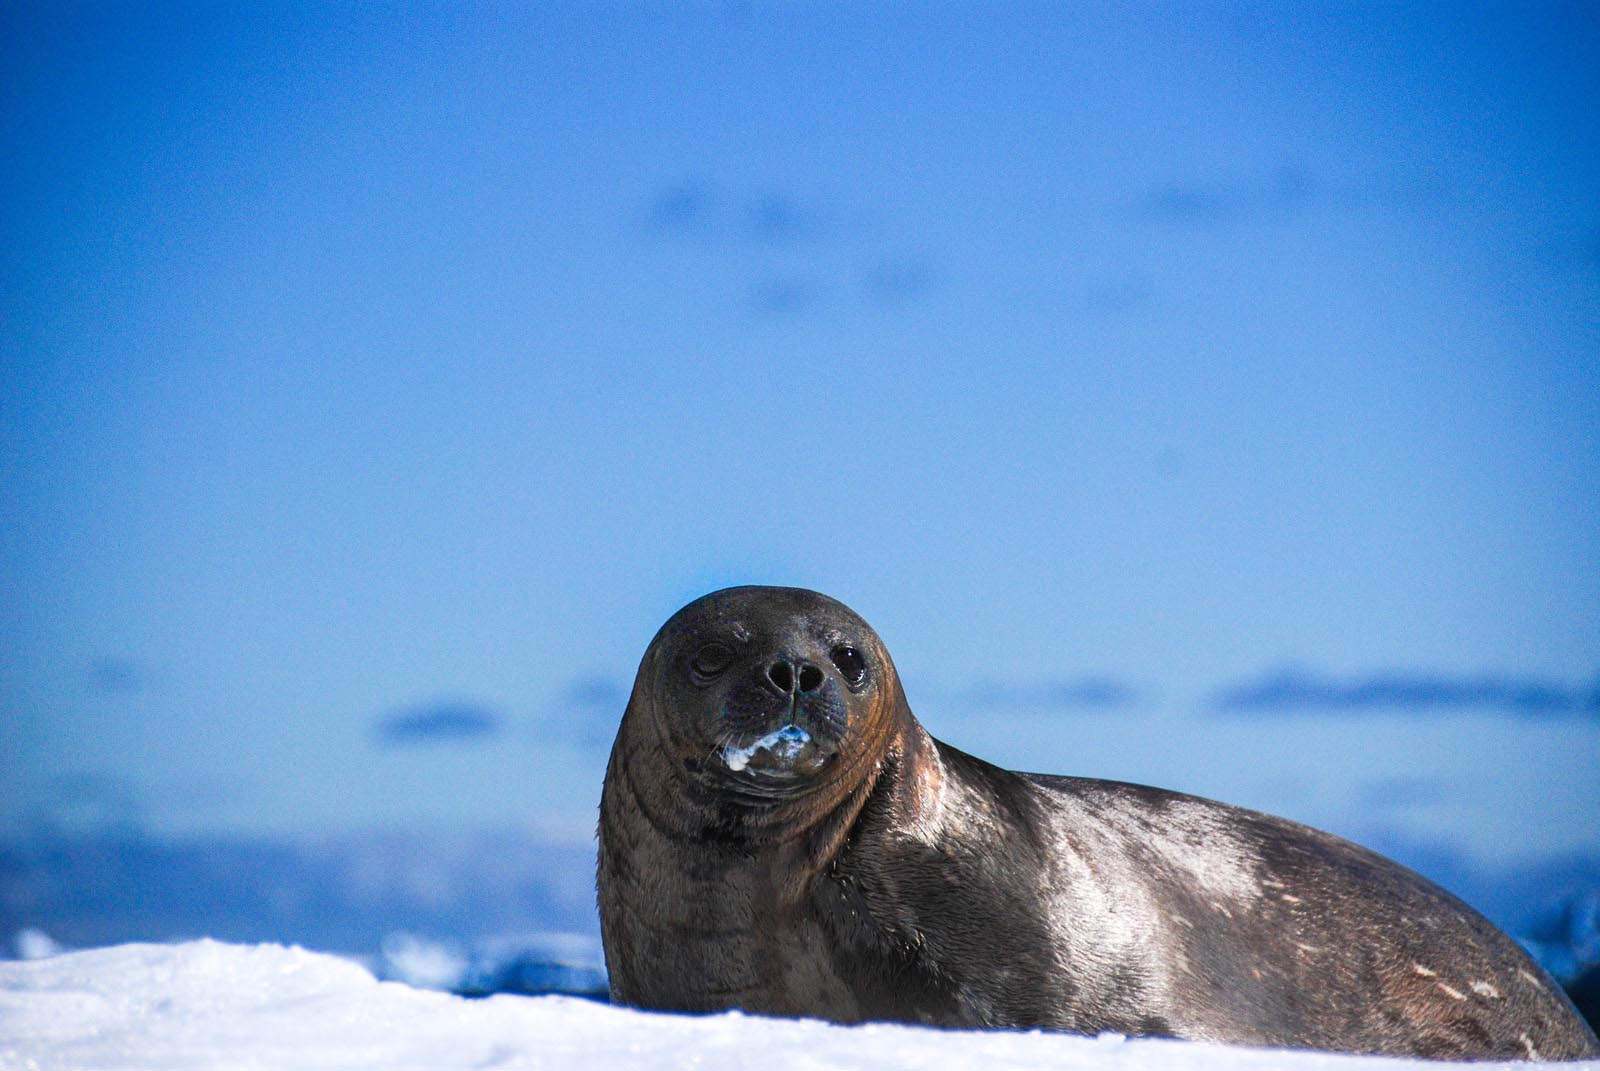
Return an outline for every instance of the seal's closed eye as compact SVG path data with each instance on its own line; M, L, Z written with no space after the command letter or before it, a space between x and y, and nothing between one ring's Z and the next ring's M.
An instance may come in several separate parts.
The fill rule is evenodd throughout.
M696 676L705 679L713 678L725 671L731 664L736 656L734 650L726 644L714 641L703 646L695 653L691 661L691 669Z

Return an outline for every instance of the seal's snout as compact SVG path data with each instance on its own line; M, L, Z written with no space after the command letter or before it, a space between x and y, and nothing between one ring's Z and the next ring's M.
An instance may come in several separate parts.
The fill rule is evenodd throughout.
M809 662L794 659L782 658L768 665L765 672L766 680L784 696L817 692L822 687L825 679L821 670Z
M818 663L797 652L796 648L783 643L756 655L728 688L718 721L719 732L731 731L719 747L726 767L734 773L787 779L819 772L837 752L850 721L844 690Z

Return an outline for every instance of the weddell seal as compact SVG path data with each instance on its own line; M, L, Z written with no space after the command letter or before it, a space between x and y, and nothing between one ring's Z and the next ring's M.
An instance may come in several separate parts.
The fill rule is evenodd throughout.
M804 589L740 586L695 600L665 623L645 654L609 760L599 815L598 902L613 1000L639 1007L698 1012L728 1009L839 1021L896 1020L956 1027L1018 1027L1451 1058L1572 1058L1600 1055L1600 1045L1557 986L1513 941L1456 898L1407 869L1351 843L1286 820L1178 793L1133 784L1005 771L933 739L912 715L886 648L866 622L838 601Z

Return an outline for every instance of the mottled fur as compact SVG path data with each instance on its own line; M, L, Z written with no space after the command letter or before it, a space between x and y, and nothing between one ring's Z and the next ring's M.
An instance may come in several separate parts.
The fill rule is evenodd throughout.
M1558 988L1511 940L1460 901L1409 870L1351 843L1281 819L1151 787L1004 771L932 739L912 716L886 649L868 626L839 602L800 589L742 588L715 593L683 609L664 626L645 656L608 765L600 818L599 905L613 998L624 1004L692 1011L731 1009L850 1022L881 1018L952 1026L1031 1027L1433 1057L1558 1059L1600 1055L1600 1046ZM789 718L805 720L819 741L795 768L733 772L718 758L735 721L741 746ZM830 674L812 697L778 699L758 687L763 666L779 656ZM735 650L734 663L710 683L691 674L688 661L711 639ZM865 655L871 675L853 689L828 662L829 648L847 642Z

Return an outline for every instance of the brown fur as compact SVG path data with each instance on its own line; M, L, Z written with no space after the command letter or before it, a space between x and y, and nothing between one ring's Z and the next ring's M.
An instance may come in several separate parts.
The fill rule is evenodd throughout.
M686 1012L728 1009L850 1022L883 1018L957 1026L1030 1027L1450 1058L1573 1058L1600 1055L1600 1045L1553 982L1513 942L1470 908L1412 872L1353 844L1281 819L1144 786L1006 772L932 739L913 718L887 650L867 624L840 603L801 589L741 588L714 593L684 608L661 629L644 658L610 758L601 805L598 887L603 941L615 1001ZM746 770L730 766L725 748L744 748L783 725L801 725L809 741L791 760L761 756ZM857 685L831 659L843 644L860 652L871 672ZM716 673L699 674L695 660L708 643L720 645Z

